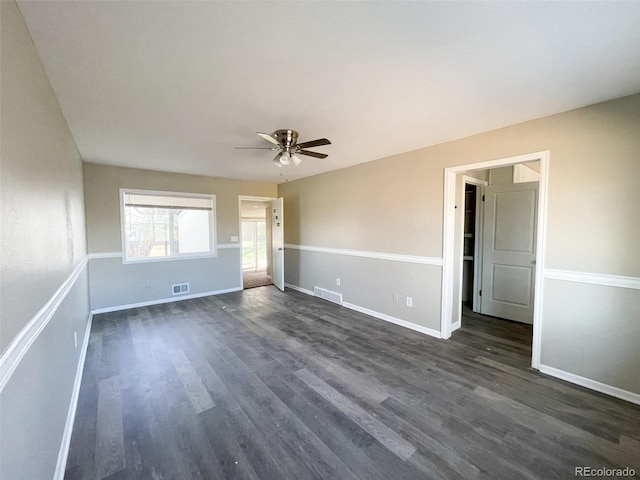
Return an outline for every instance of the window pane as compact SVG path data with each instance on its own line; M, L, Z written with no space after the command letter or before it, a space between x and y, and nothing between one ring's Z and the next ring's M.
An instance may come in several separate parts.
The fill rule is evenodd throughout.
M258 221L256 224L257 233L256 231L257 253L257 266L259 270L267 270L267 248L266 227L266 223L263 221Z
M156 194L141 192L122 192L125 254L125 259L135 259L156 258L203 254L213 254L214 197L194 196L164 193Z
M199 210L179 210L174 213L174 222L175 228L174 232L175 244L175 252L180 254L189 253L204 253L210 251L210 218L209 211Z
M169 247L168 242L169 238L168 225L169 215L168 210L164 209L129 207L125 207L125 214L127 258L161 257L169 255Z
M242 221L242 257L243 269L255 269L257 265L256 252L256 226L255 222L247 221Z

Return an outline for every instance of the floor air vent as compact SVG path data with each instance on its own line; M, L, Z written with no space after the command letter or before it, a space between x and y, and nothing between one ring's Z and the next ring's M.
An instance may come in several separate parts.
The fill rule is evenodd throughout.
M189 293L189 283L183 283L181 284L176 284L172 285L172 291L173 295L183 294L185 293Z
M342 306L343 299L342 298L342 294L334 292L318 287L314 287L314 296L324 299Z

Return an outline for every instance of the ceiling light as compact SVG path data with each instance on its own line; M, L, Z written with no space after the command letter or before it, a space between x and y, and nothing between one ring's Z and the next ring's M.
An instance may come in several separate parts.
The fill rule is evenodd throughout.
M283 151L280 157L280 163L283 165L289 165L290 163L290 156L288 152L287 151Z
M296 155L295 154L291 154L291 160L295 166L297 166L302 162L300 158Z
M281 167L282 167L281 159L281 155L279 152L273 160L273 162L276 166Z

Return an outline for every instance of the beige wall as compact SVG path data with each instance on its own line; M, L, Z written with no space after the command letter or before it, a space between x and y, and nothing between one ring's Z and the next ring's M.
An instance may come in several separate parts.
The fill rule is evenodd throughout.
M443 168L479 162L546 150L550 150L546 268L590 273L640 277L640 250L637 246L640 230L640 94L568 112L344 169L279 185L277 193L285 198L285 243L442 258L443 200ZM411 283L407 274L400 284L381 293L371 286L379 284L385 273L373 277L352 273L361 290L377 293L358 299L365 308L375 304L381 313L408 320L414 313L410 310L398 311L392 301L392 288L408 292ZM303 271L306 284L299 286L310 289L322 279L338 276L339 262L336 255L323 253L323 272L316 272L307 252L295 261L296 272L286 269L286 282L295 281ZM542 344L542 355L549 366L575 373L582 357L562 355L562 346L573 341L565 334L554 343ZM630 332L640 337L640 312L636 311L619 325L607 340L610 345L622 344ZM440 304L425 290L413 303L428 303L428 311L417 324L437 328L430 320L439 314ZM615 324L605 315L591 318L582 325L582 330L596 339L602 324ZM616 386L640 393L640 385L628 375L610 375ZM548 312L553 321L544 323L544 339L562 330L563 319ZM640 379L640 366L635 353L624 351L617 354L629 359L625 367ZM598 375L582 374L594 378L620 367L608 359ZM438 276L426 289L440 293L442 285ZM341 291L332 281L324 288ZM579 298L566 297L566 302L580 302ZM640 291L632 289L630 295L637 299ZM554 283L546 282L545 288L555 289Z
M17 365L0 393L0 479L21 479L52 478L55 470L81 350L89 315L88 276L85 264L86 246L81 159L16 3L3 0L0 4L1 143L0 214L1 233L0 266L2 272L0 308L0 347L4 374L8 365ZM48 317L39 312L77 268L78 276L51 315L46 327L37 335L37 329L28 327L32 318L38 325ZM19 333L34 342L25 351L22 343L13 343ZM15 353L19 351L26 352L20 361ZM78 347L73 342L77 333Z
M551 150L547 267L634 276L640 270L640 250L633 245L640 234L640 222L631 221L640 215L638 153L640 149L640 94L521 124L340 170L279 185L279 195L285 196L287 229L285 241L289 243L433 256L442 256L443 168L545 150Z
M2 2L2 54L1 115L2 174L0 179L2 219L2 298L11 300L1 302L2 333L0 351L4 351L10 341L61 285L86 254L81 159L15 2Z
M275 197L277 187L273 184L220 178L117 167L88 163L84 163L87 218L88 249L90 253L121 251L119 188L143 189L192 193L216 194L217 234L217 243L230 243L230 237L239 234L239 212L238 195Z
M84 169L89 254L121 252L121 235L119 189L124 188L179 192L216 194L216 233L218 244L230 244L232 236L239 236L239 195L270 197L275 197L277 186L273 184L125 168L86 163ZM165 261L123 265L121 258L93 258L90 262L91 305L93 309L104 309L173 298L170 289L172 284L190 282L190 294L199 294L241 288L240 248L218 249L218 254L216 258Z

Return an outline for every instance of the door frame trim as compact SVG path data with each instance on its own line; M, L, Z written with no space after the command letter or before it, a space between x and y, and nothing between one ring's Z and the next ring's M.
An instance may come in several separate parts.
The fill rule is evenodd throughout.
M445 168L444 170L443 245L442 294L441 307L441 336L445 339L450 338L453 324L461 319L453 317L453 306L455 301L461 301L461 283L458 281L458 288L454 289L456 274L459 280L462 274L462 258L459 262L460 273L455 271L456 208L456 183L457 176L468 171L481 170L536 161L540 161L540 175L537 220L537 248L534 289L534 304L532 358L532 367L539 370L540 360L542 324L543 286L546 243L547 203L550 151L537 152Z
M239 262L239 269L240 289L244 290L243 266L242 251L242 201L263 201L270 202L277 197L266 197L256 196L242 195L238 195L238 221L239 219L238 228L238 244L240 249Z

